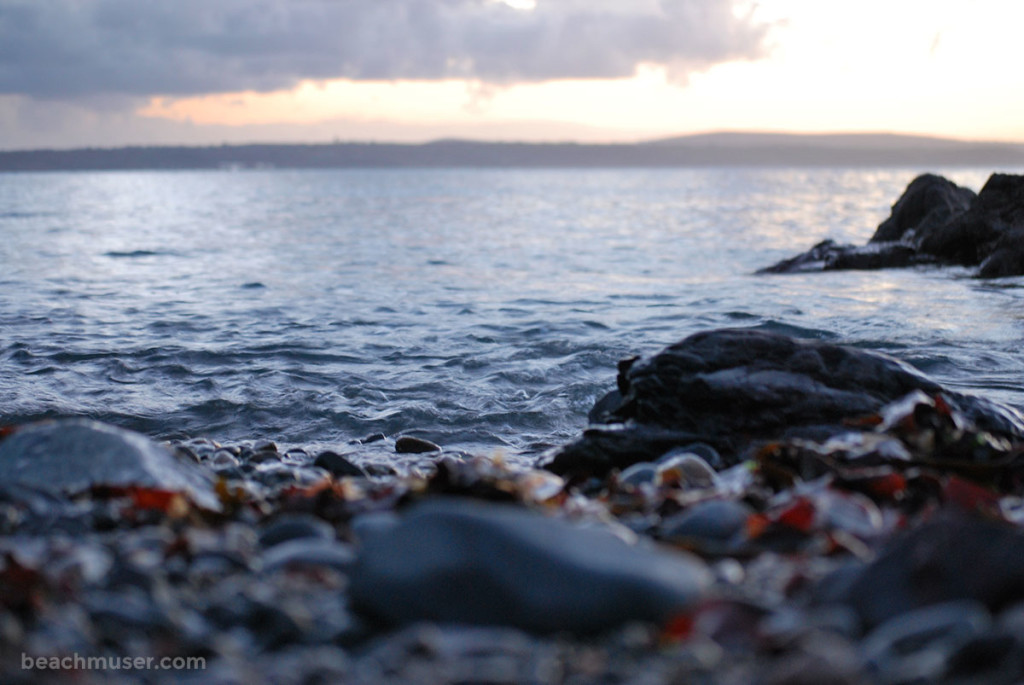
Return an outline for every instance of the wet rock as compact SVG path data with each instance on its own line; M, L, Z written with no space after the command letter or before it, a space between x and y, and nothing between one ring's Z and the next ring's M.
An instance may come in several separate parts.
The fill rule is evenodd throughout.
M309 566L324 566L344 572L351 567L355 559L355 554L351 546L334 540L329 540L317 537L307 537L286 541L272 547L263 553L263 570L271 572L281 568Z
M624 469L640 461L650 461L677 446L707 437L688 431L675 430L638 423L626 425L619 422L601 426L592 426L585 430L581 439L560 449L544 467L559 475L580 477L593 476L602 477L614 468Z
M835 593L835 598L856 610L866 625L874 626L900 615L929 605L957 600L974 600L995 611L1024 597L1024 530L1007 523L986 519L951 510L946 511L905 534L896 536L877 560L851 574L846 588Z
M387 435L383 433L372 433L365 437L361 437L355 441L359 444L372 444L375 442L379 442L387 439Z
M209 458L208 463L211 468L219 472L224 472L233 469L237 469L240 465L238 458L229 452L224 450L218 450Z
M264 526L259 534L259 544L264 548L269 548L284 542L304 538L314 538L330 540L334 539L334 530L331 525L319 518L306 514L282 514Z
M662 622L698 599L711 579L705 564L689 556L631 546L604 530L578 527L513 506L453 500L425 502L407 513L396 526L360 531L365 540L352 574L351 595L355 607L387 623L400 624L422 620L474 624L507 625L538 632L566 631L588 633L604 630L632 620Z
M1007 232L1000 238L991 254L984 259L980 266L978 275L983 278L998 278L1024 274L1024 229Z
M680 456L693 455L699 458L714 470L720 470L726 466L719 452L709 445L701 443L692 443L684 446L674 448L663 454L656 462L660 464L664 464L673 459Z
M919 249L947 260L968 265L976 265L994 252L998 240L1014 230L1024 228L1024 176L1004 174L993 174L966 211L954 216L951 220L936 226L919 237Z
M324 451L317 456L314 465L323 468L336 477L365 477L366 473L358 466L354 464L343 456L332 451Z
M934 262L981 267L978 272L981 277L990 278L1024 274L1024 175L992 174L978 195L939 176L926 174L915 178L894 206L890 217L881 224L868 244L861 247L824 241L807 252L763 269L759 273L788 273L819 270L889 268Z
M1020 683L1024 674L1024 645L1017 634L996 631L992 631L973 638L964 643L947 658L943 680L955 682L975 682L990 685L1002 684L1013 685Z
M892 208L891 215L881 223L869 242L880 243L899 241L908 238L912 234L925 235L946 224L954 217L967 210L976 196L972 190L958 186L945 178L932 174L923 174L913 180Z
M767 665L766 672L756 682L766 685L866 685L867 681L862 672L861 662L854 646L837 636L828 634L816 634L800 641L775 661Z
M210 474L192 461L179 458L169 449L140 434L91 420L73 419L41 422L21 427L11 436L0 442L0 481L20 484L46 491L74 493L96 486L138 486L186 493L195 503L208 509L219 510L220 506Z
M934 258L921 253L911 246L901 243L873 243L863 246L836 243L832 240L826 240L817 244L808 251L760 270L756 273L794 273L848 269L871 270L902 267L935 262Z
M416 454L442 451L441 447L431 441L410 436L402 436L397 439L395 443L395 449L396 453Z
M990 627L991 618L984 606L972 601L957 601L935 605L909 612L893 618L881 625L866 637L861 648L865 659L883 682L932 682L945 671L950 658L961 646L983 634Z
M656 465L656 476L655 481L657 485L666 485L687 490L716 488L720 481L715 471L706 461L696 454L683 449L671 451L659 459Z
M687 509L664 520L661 526L660 535L662 539L696 549L709 554L725 553L742 542L742 536L748 519L754 512L750 507L742 503L730 500L707 500L693 505Z
M708 443L734 462L752 442L800 435L801 431L821 437L845 431L842 421L870 414L917 389L929 395L942 392L951 404L980 429L1018 438L1024 435L1024 418L1017 412L979 398L946 391L911 367L881 354L816 340L799 340L784 335L751 329L722 329L695 334L653 356L621 365L617 381L623 402L609 416L609 425L589 427L581 439L557 451L547 468L561 475L585 473L602 476L612 468L624 468L639 461L652 461L671 448L696 441Z
M650 485L654 485L658 473L657 468L654 464L647 462L640 462L630 466L618 475L617 482L621 485L633 487L638 487L645 484Z

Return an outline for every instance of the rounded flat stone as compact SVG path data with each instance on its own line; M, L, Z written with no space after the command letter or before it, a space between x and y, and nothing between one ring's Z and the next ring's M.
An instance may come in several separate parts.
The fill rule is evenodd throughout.
M397 524L363 530L363 546L352 572L350 591L354 607L394 625L424 620L470 624L508 625L543 633L562 631L594 633L632 621L664 622L699 600L712 577L704 563L691 555L631 545L604 529L584 528L516 506L455 499L425 502L408 511Z
M214 490L212 476L199 465L176 457L171 450L141 434L103 423L82 419L68 419L41 422L20 427L9 437L0 442L0 482L17 484L52 493L77 493L94 486L138 486L186 493L195 504L218 511L221 503Z

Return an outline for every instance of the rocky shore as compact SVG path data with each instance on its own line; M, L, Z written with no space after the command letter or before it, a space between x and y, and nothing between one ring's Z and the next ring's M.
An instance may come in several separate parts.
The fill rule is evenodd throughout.
M7 427L0 444L0 677L5 682L304 683L308 682L667 683L1014 683L1024 676L1024 419L1016 410L942 387L899 361L863 350L747 329L725 329L696 334L648 358L622 361L616 391L597 403L584 435L527 469L490 458L445 451L430 443L373 436L343 452L281 451L274 443L222 445L201 438L162 445L123 429L80 419ZM382 447L391 450L400 473L373 460ZM61 659L104 658L105 671ZM139 670L146 662L171 664L162 670Z

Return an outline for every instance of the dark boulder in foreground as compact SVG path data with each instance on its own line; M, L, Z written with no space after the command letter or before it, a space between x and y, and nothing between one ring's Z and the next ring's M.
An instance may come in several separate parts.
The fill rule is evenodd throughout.
M933 263L980 267L977 275L987 278L1024 274L1024 175L992 174L979 194L961 187L940 176L926 174L914 179L893 207L891 214L878 228L866 246L840 245L830 241L821 242L806 252L763 269L760 273L785 273L825 270L893 268Z
M197 505L216 510L221 507L209 473L197 464L179 458L169 449L140 434L91 420L71 419L54 421L45 421L21 427L0 443L0 483L26 486L53 493L75 493L99 486L151 488L186 493Z
M351 577L350 594L355 607L391 625L429 620L452 623L506 625L542 633L557 632L591 633L613 628L629 621L650 621L662 623L690 607L710 583L711 576L703 562L685 552L671 553L629 544L604 529L584 528L519 507L454 499L422 503L404 515L397 524L370 527Z
M605 410L579 440L559 450L547 467L558 474L597 475L641 461L653 461L669 449L697 441L707 442L734 462L753 443L800 435L822 439L847 430L842 423L869 415L916 390L931 396L942 393L945 400L979 429L1004 437L1024 437L1024 417L1014 410L997 405L982 398L950 392L907 365L879 353L813 340L801 340L778 334L749 329L722 329L695 334L651 357L621 362L618 377L618 406L613 409L603 400L599 403Z

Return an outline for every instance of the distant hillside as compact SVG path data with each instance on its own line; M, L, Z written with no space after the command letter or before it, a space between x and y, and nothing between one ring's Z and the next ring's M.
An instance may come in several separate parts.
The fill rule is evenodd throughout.
M771 133L709 133L631 144L505 143L444 140L421 144L344 143L311 145L246 145L207 147L130 147L110 149L46 150L0 152L0 171L193 169L298 168L501 167L657 167L732 166L873 166L944 167L966 165L996 167L1024 167L1024 144L970 142L928 137L881 134L802 135Z
M971 142L931 136L887 133L848 133L800 134L769 132L713 132L708 133L688 135L650 141L650 145L745 147L761 148L775 146L832 149L866 147L875 149L924 150L932 149L937 150L980 147L1005 148L1007 143L991 142Z

